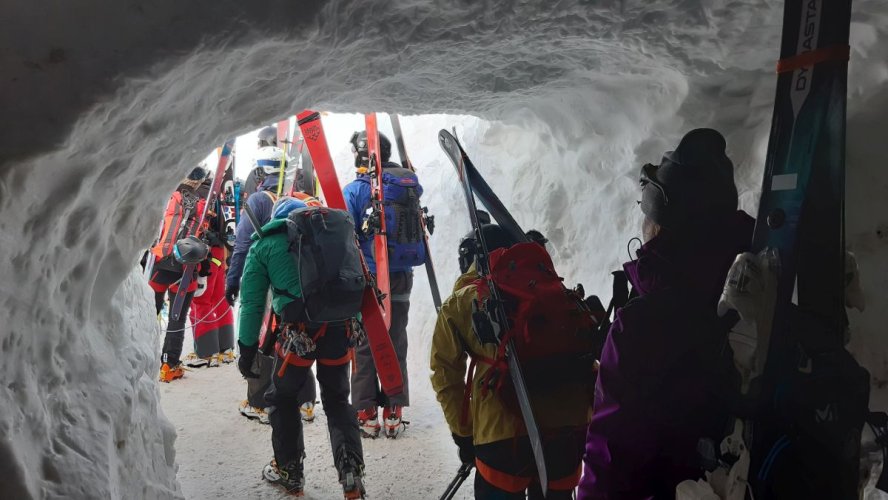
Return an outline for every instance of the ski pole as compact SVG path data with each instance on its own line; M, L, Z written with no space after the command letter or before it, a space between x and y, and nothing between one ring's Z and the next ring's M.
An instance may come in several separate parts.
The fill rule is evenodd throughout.
M440 500L450 500L453 498L460 487L470 474L474 464L470 462L471 463L463 463L460 467L456 475L440 498Z

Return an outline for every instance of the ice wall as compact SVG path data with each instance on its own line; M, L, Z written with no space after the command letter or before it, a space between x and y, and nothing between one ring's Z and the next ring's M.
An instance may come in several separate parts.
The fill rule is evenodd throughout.
M765 0L556 2L465 2L350 0L319 2L204 0L110 1L54 3L12 0L4 4L0 25L0 232L2 242L0 327L0 489L17 497L166 498L176 494L170 431L157 411L155 329L145 288L130 274L139 252L152 238L161 204L181 176L226 136L311 106L340 111L446 112L477 115L494 123L465 129L466 147L523 224L543 230L552 240L562 273L593 291L607 290L606 273L625 257L625 242L638 231L636 172L639 164L655 160L689 128L712 125L726 132L745 208L754 207L767 136L782 8L779 2ZM888 308L886 246L888 200L882 147L888 123L888 4L881 0L855 1L849 93L848 243L859 254L871 308L853 316L853 349L881 381L888 378L881 313ZM435 253L445 272L453 272L453 244L467 226L447 164L424 176L437 215L440 229L454 219L454 229L441 233ZM418 165L444 161L434 146L412 147ZM431 320L418 314L415 324ZM417 301L426 293L417 285Z

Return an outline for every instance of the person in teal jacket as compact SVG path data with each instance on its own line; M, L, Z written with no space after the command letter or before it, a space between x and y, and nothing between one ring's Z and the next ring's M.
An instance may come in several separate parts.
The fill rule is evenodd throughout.
M360 436L353 408L349 402L350 328L344 323L308 324L305 317L300 278L294 258L290 253L286 227L288 213L298 208L305 208L305 204L293 198L282 198L275 206L272 220L253 236L254 242L248 253L241 282L238 328L240 355L237 366L246 379L258 377L252 370L253 362L259 348L259 339L268 290L272 290L272 308L281 317L282 329L292 331L300 328L316 342L316 350L301 357L283 343L284 333L275 345L275 359L271 383L265 395L272 432L274 459L263 469L263 478L284 487L289 494L300 494L304 487L304 442L298 401L300 390L306 382L312 364L317 361L317 379L320 384L322 401L327 420L334 461L347 498L362 498L364 493L362 478L364 465Z

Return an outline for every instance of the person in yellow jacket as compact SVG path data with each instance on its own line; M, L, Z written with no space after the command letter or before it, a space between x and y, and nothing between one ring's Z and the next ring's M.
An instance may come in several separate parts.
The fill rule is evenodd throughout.
M474 333L472 326L473 303L477 296L477 272L474 267L472 250L475 246L472 237L466 237L460 245L460 262L462 274L455 284L453 294L442 304L433 335L430 364L432 385L435 390L463 463L474 462L477 468L474 487L475 499L543 498L538 482L534 459L520 413L504 404L501 394L494 390L485 390L481 383L490 367L484 360L495 358L496 346L491 344L482 345ZM546 457L549 482L547 499L570 499L578 482L585 441L585 429L591 407L592 390L589 380L568 380L538 388L529 382L529 394L541 434ZM488 224L481 227L489 251L509 247L515 243L503 229L496 225ZM466 389L467 361L475 360L469 370L470 391Z

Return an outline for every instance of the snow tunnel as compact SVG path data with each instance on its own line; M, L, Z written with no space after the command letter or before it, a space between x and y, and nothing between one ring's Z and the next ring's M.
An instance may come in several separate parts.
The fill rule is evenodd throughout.
M783 4L773 0L592 2L386 2L381 0L281 1L111 2L47 4L12 0L0 16L0 234L2 245L0 308L0 498L177 498L185 495L179 482L208 472L180 467L174 427L161 410L158 383L158 335L150 294L138 269L139 254L152 240L164 201L185 173L225 139L308 108L347 113L379 112L404 114L414 163L428 166L427 182L441 237L432 246L442 269L442 293L455 279L455 243L468 226L453 175L435 142L436 129L458 125L468 152L523 223L546 233L556 249L560 272L593 292L609 290L608 274L627 258L626 243L639 233L638 166L658 160L688 130L698 127L718 128L726 137L743 209L756 212L772 111ZM846 235L848 248L857 253L868 308L851 314L850 349L882 388L888 380L888 350L883 315L888 305L888 202L883 145L888 126L888 4L880 0L858 0L853 4L848 92ZM415 427L444 451L404 457L402 463L446 464L447 475L431 464L402 477L420 494L441 491L457 463L447 432L428 424ZM411 334L418 349L428 348L421 336L433 321L426 290L417 284ZM267 460L267 450L226 474L234 484L255 475L256 460ZM407 489L376 483L377 498L396 498ZM413 366L424 370L423 352L413 352ZM393 455L394 450L377 450L375 459ZM215 454L237 454L222 447Z

